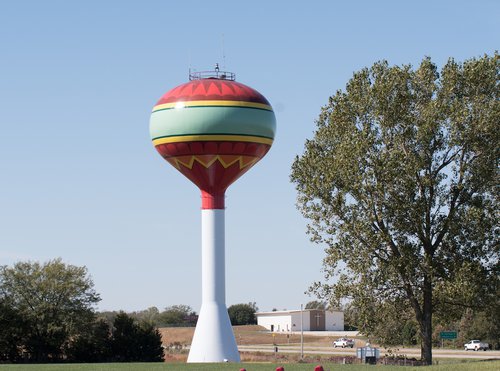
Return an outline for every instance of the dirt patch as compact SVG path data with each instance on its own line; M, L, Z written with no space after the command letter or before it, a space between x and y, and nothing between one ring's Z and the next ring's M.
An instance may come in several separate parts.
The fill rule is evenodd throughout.
M263 327L255 325L249 325L245 326L234 326L233 329L236 341L238 345L282 344L300 344L301 338L299 334L278 333L280 332L271 333ZM178 343L184 346L191 344L192 339L194 332L194 327L166 327L158 329L162 336L162 343L166 346L173 344ZM337 337L327 336L323 336L309 335L304 332L304 343L313 346L331 346L333 341ZM356 339L355 342L355 347L361 346L365 346L365 341Z
M168 346L172 344L176 344L187 345L191 344L194 332L195 327L165 327L163 328L159 328L160 333L162 337L162 343L164 346Z
M276 332L272 333L260 326L235 326L233 328L237 344L242 345L278 344L300 344L300 334L293 334ZM313 345L316 344L321 345L326 344L330 344L330 337L315 336L304 334L304 343Z

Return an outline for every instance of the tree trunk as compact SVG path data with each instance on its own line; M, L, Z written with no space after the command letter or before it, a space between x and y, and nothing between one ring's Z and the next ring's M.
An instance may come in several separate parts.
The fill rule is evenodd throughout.
M432 285L430 277L427 275L425 275L424 280L423 303L423 307L422 320L420 324L421 334L421 359L425 365L432 365L432 297Z

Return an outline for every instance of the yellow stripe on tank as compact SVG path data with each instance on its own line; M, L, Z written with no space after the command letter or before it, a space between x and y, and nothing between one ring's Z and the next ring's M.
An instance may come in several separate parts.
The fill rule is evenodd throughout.
M161 110L177 108L194 107L204 107L215 106L232 107L255 108L267 110L272 111L272 107L269 105L261 103L240 101L218 100L204 100L200 101L182 101L169 103L159 104L153 108L153 112Z
M272 145L274 139L252 136L228 135L187 135L185 136L175 136L153 139L153 144L156 146L161 144L172 143L184 142L203 141L225 141L248 142Z

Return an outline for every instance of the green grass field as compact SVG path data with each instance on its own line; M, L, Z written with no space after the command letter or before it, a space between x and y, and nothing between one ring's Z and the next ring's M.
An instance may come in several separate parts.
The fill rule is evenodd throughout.
M229 364L191 364L169 363L113 363L111 364L69 364L47 365L0 365L0 371L113 371L153 371L157 370L174 371L217 371L221 370L234 371L239 371L242 367L249 371L273 371L282 364L275 364L269 363L265 364L253 363ZM424 370L439 371L496 371L500 370L500 361L469 361L470 362L444 364L427 367L382 366L356 365L322 364L325 371L364 371L374 369L386 369L389 371L420 371ZM284 364L285 371L313 371L316 364Z

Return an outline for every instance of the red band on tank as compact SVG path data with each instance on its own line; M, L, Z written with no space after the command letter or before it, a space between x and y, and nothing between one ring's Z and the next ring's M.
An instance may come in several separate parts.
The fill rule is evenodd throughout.
M202 209L225 209L225 194L223 193L210 193L206 192L203 190L201 190L202 205Z

